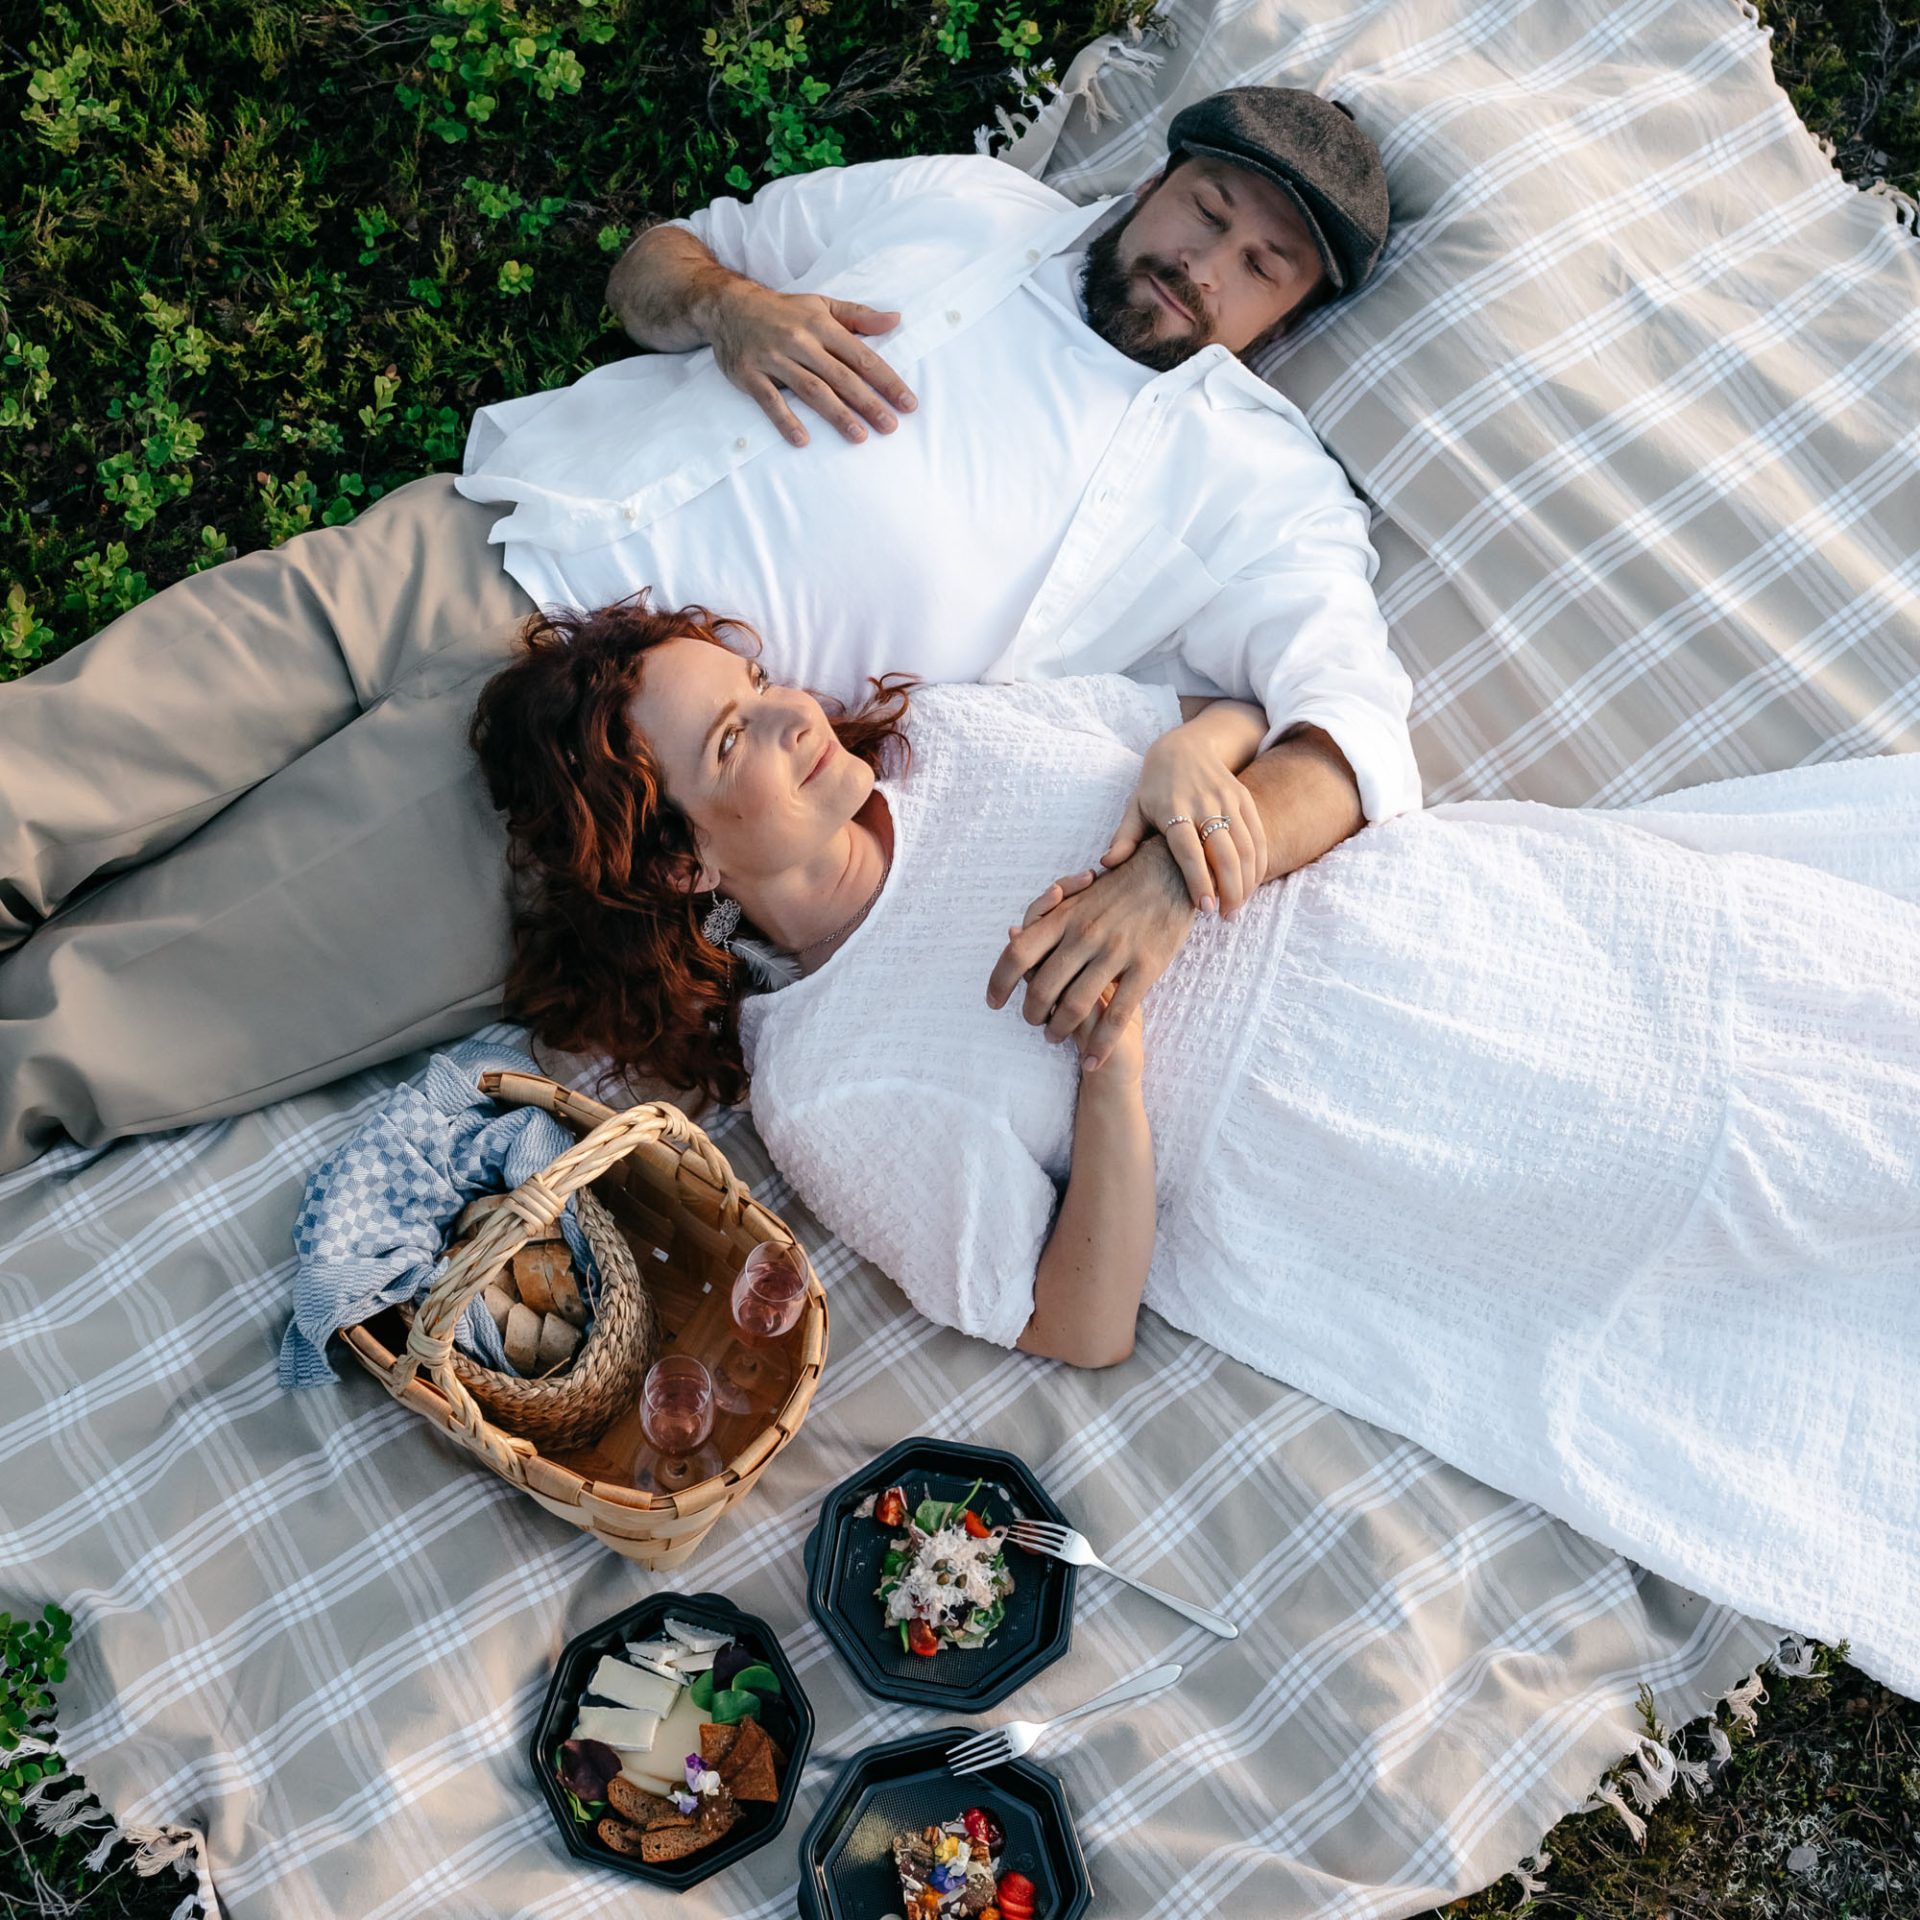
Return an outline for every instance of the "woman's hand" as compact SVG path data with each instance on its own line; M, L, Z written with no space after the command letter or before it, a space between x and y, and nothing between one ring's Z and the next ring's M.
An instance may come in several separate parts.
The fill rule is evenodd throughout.
M1128 860L1151 833L1162 833L1179 868L1194 907L1202 913L1217 907L1226 918L1236 913L1265 878L1267 850L1264 827L1256 803L1231 766L1197 726L1187 724L1160 736L1144 755L1139 785L1101 862L1110 869ZM1202 829L1218 818L1229 824L1202 834Z

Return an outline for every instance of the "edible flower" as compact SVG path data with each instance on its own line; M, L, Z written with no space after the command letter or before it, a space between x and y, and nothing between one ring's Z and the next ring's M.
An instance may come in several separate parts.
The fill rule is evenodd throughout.
M929 1876L929 1884L942 1894L954 1891L965 1883L965 1870L958 1863L948 1862L935 1865Z
M689 1796L711 1795L717 1792L721 1783L720 1774L706 1768L703 1757L699 1752L692 1752L684 1757L684 1768ZM684 1812L693 1810L690 1805L681 1805L680 1810ZM677 1792L674 1796L676 1806L680 1804L681 1797Z

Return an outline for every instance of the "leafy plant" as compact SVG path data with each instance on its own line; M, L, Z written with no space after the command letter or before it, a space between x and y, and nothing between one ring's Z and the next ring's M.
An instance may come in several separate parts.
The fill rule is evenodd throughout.
M23 1736L50 1723L53 1712L53 1688L65 1679L72 1620L61 1608L49 1602L34 1621L16 1621L10 1613L0 1613L0 1816L10 1826L20 1821L25 1793L40 1780L65 1771L57 1753L22 1754Z

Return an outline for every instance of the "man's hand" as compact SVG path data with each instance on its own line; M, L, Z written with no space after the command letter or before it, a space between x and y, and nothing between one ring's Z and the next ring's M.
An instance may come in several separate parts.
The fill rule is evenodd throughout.
M867 438L867 422L884 434L898 425L894 409L913 411L917 399L895 372L861 337L886 333L896 325L900 315L821 295L781 293L737 278L709 306L703 318L719 366L731 382L750 395L794 446L808 444L807 430L788 405L782 390L798 398L853 442Z
M1082 873L1057 882L1029 907L1021 928L1009 928L1009 941L993 970L986 993L990 1007L1003 1008L1022 979L1026 982L1023 1014L1030 1024L1044 1025L1055 1042L1089 1030L1081 1049L1087 1070L1094 1071L1106 1059L1188 936L1195 917L1185 880L1163 840L1154 839L1112 873ZM1106 1010L1088 1029L1105 998Z

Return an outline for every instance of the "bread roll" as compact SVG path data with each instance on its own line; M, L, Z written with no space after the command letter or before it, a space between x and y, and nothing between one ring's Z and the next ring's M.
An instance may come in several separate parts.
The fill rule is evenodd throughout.
M558 1312L574 1327L584 1329L588 1319L588 1307L570 1262L563 1269L549 1271L548 1278L553 1304L552 1311Z
M582 1334L557 1313L549 1313L542 1318L537 1353L537 1372L543 1376L560 1369L572 1360L581 1343Z
M511 1308L515 1303L513 1295L496 1281L488 1285L483 1292L483 1305L503 1337Z
M532 1376L538 1372L541 1316L524 1303L517 1302L510 1308L503 1334L503 1341L508 1361L523 1376Z

